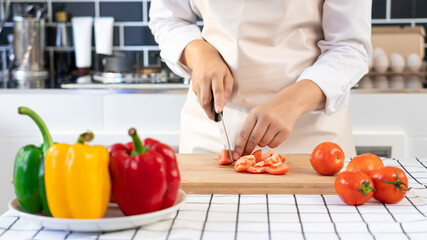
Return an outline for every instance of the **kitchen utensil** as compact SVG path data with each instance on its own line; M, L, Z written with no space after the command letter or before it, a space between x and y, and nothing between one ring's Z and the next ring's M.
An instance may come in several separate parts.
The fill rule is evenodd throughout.
M242 173L235 172L232 165L218 165L218 154L214 153L211 154L177 154L177 158L181 176L181 188L188 194L335 194L334 186L335 176L324 176L320 175L311 167L310 160L310 154L285 154L286 162L290 169L285 175Z
M223 112L219 113L218 114L215 110L214 96L212 91L212 101L211 99L212 111L214 116L214 120L217 124L219 128L222 140L224 145L224 149L227 149L228 155L230 160L232 160L231 146L230 143L223 118Z
M31 214L26 212L21 206L17 199L12 200L9 204L9 208L13 213L18 215L22 218L26 219L45 228L52 229L69 231L88 232L116 231L125 229L134 228L138 226L147 225L163 219L178 210L183 205L186 200L186 194L180 189L176 202L172 207L151 213L129 216L124 216L117 205L118 204L110 204L104 217L100 219L65 219L48 217L43 214Z

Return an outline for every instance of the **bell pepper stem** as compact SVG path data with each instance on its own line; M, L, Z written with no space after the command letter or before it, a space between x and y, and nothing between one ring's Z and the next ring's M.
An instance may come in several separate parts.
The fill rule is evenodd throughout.
M128 132L130 136L131 136L133 141L134 149L131 154L131 156L133 156L143 154L148 151L149 148L148 147L144 147L139 137L135 128L130 128Z
M18 108L18 113L20 114L29 116L37 125L39 128L43 137L43 141L44 141L42 149L44 153L46 153L50 146L54 144L52 137L46 125L39 115L29 108L21 106L19 107Z
M91 131L87 131L83 133L79 136L79 137L77 141L77 143L79 143L84 144L85 142L89 142L93 140L94 136L94 133Z

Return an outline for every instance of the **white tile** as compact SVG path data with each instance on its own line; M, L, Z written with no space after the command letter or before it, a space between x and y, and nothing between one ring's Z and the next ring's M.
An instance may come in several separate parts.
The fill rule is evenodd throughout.
M270 228L272 232L278 231L291 232L301 232L301 227L300 223L285 223L279 222L281 223L276 222L274 223L270 223Z
M167 220L165 221L159 221L148 225L144 225L144 229L155 231L168 231L173 221L171 220Z
M333 233L335 232L334 227L332 223L303 223L303 228L304 232L309 233L322 233L326 232Z
M176 219L183 220L188 220L197 221L195 220L203 221L205 220L207 212L205 211L179 211L179 213Z
M269 204L269 212L272 213L297 213L297 209L295 205L291 205L277 204Z
M63 239L67 236L68 232L64 231L55 231L43 230L38 233L34 239L52 240ZM89 234L86 236L84 236L84 238L89 239L95 239L97 235L98 234ZM72 232L72 234L69 235L67 239L75 239Z
M187 197L186 203L185 205L189 204L198 203L202 203L209 204L211 197L211 195L193 194L188 194Z
M11 228L13 230L32 230L36 231L40 229L41 226L37 223L26 218L21 217Z
M19 239L29 239L37 232L35 231L22 231L8 230L2 235L2 239L8 239L12 240Z
M317 205L321 206L325 204L324 203L322 197L319 195L296 195L297 200L297 204L300 205L305 205L310 204Z
M408 240L408 237L402 233L377 233L375 234L376 240Z
M363 217L365 221L369 223L386 222L394 222L394 221L390 214L386 213L388 214L363 214Z
M268 234L268 232L241 232L239 231L237 235L237 240L265 240L269 239Z
M374 223L369 223L369 228L373 234L374 232L375 236L377 233L398 233L402 232L402 231L399 224L394 222L385 223L379 222L372 222Z
M312 222L316 223L325 222L331 222L330 218L328 214L321 214L323 213L315 214L301 213L300 215L302 223L308 223Z
M198 231L202 231L204 223L204 219L203 221L188 221L180 220L176 219L175 221L172 229L189 229Z
M234 231L230 232L220 231L206 231L206 229L203 235L203 240L217 240L221 239L222 240L226 240L230 239L230 240L234 239L235 232Z
M172 229L171 233L170 231L169 239L183 239L194 240L198 240L200 239L201 231L197 230L185 229Z
M227 195L215 194L212 199L212 204L218 203L229 204L237 204L238 202L238 195Z
M239 221L238 225L238 229L237 227L239 233L242 232L248 231L251 232L268 232L268 223L266 222L261 223L249 222L241 222Z
M336 204L337 205L343 205L345 204L338 195L324 195L325 201L327 204L328 205Z
M189 204L185 204L179 209L182 211L204 211L206 212L209 206L208 204L200 203L187 203Z
M339 239L336 233L306 233L305 235L307 240L332 240Z
M86 239L97 239L99 233L91 233L77 232L73 232L73 233L69 235L67 239L75 239L79 240ZM62 239L65 237L59 237L57 238L53 238L56 239ZM44 239L44 237L39 238L42 239ZM68 233L67 231L66 233Z
M263 213L239 213L239 222L257 222L261 223L263 222L267 222L267 213L265 212Z
M302 233L290 232L272 232L271 234L271 238L274 240L290 239L295 240L302 240L304 239Z
M349 232L356 233L354 232L361 233L368 232L368 230L366 224L362 222L357 222L359 223L353 222L349 222L345 223L335 223L336 227L338 233L351 233Z
M357 210L354 206L344 205L330 205L328 206L329 212L334 213L356 213L358 214Z
M392 214L399 213L404 213L411 214L420 213L412 206L408 206L394 205L388 204L387 207Z
M426 218L424 216L417 212L418 213L408 214L394 214L396 221L401 222L407 222L414 221L425 220Z
M120 231L114 232L108 232L101 235L99 239L103 239L107 240L109 239L126 240L131 239L133 235L134 235L136 231L141 231L136 229L131 229L129 230Z
M146 239L158 240L162 240L166 239L166 238L168 231L158 231L148 230L144 228L141 228L137 233L134 238L135 239L139 240Z
M294 205L295 204L295 200L293 196L294 195L269 195L268 194L269 204L290 204Z
M372 235L368 233L339 233L341 238L341 240L372 240L374 239Z
M409 236L411 240L423 240L427 239L427 233L425 232L423 233L408 233Z
M212 203L209 209L209 212L237 212L238 206L237 204L216 204Z
M215 222L207 221L205 227L205 232L206 230L211 231L235 231L236 227L236 225L235 221L221 222Z
M357 222L364 222L358 213L331 213L331 216L333 220L335 223L344 222L351 222L349 223Z
M299 223L299 218L297 213L269 213L270 223L273 223L278 222L276 223L288 222Z
M427 231L427 219L425 219L423 220L417 221L405 223L402 223L402 226L405 231L409 233L425 232L424 233Z
M242 213L248 213L259 212L263 213L267 212L267 205L265 204L261 204L257 203L259 204L240 204L239 212Z
M237 217L237 213L233 213L217 212L210 212L208 216L208 221L217 221L219 222L224 221L228 221L235 220Z
M298 207L300 213L327 213L327 211L326 207L322 205L323 206L311 205L300 205L299 208Z
M240 200L240 204L266 204L266 195L241 195Z
M387 210L386 210L382 204L378 204L370 205L365 204L363 205L357 206L357 207L362 214L367 213L371 214L374 213L385 214L389 214Z
M0 227L1 229L5 229L9 227L10 225L16 221L17 217L13 216L1 216L0 219Z

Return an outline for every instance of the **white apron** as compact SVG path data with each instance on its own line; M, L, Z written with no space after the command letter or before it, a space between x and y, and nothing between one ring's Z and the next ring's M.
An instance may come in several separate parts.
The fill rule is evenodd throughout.
M256 0L193 0L200 13L204 22L202 37L219 51L231 70L234 78L233 92L224 110L224 119L233 149L242 126L251 108L258 105L265 103L284 88L295 82L304 69L312 65L320 54L320 50L317 46L317 42L323 38L322 23L322 8L324 0L265 0L261 2ZM341 111L331 115L310 112L301 116L297 121L289 137L275 150L281 153L311 153L315 146L322 142L329 141L335 142L341 146L347 156L355 156L349 109L347 108ZM188 153L217 152L224 148L217 125L207 117L190 86L187 98L181 113L180 153Z

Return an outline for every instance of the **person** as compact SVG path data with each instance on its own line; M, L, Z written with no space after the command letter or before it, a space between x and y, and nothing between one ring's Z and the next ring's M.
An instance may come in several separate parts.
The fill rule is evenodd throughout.
M219 152L224 146L217 125L212 121L211 98L214 97L216 113L223 111L225 124L234 150L233 160L250 153L256 148L273 148L280 153L310 153L320 142L331 141L341 146L347 157L355 154L348 103L351 88L368 72L368 66L372 55L371 38L371 1L337 0L268 0L264 1L246 0L179 0L156 0L151 2L149 26L160 49L160 55L173 72L192 80L181 114L181 130L179 151L183 153L196 152ZM202 31L197 24L197 16L203 20Z

